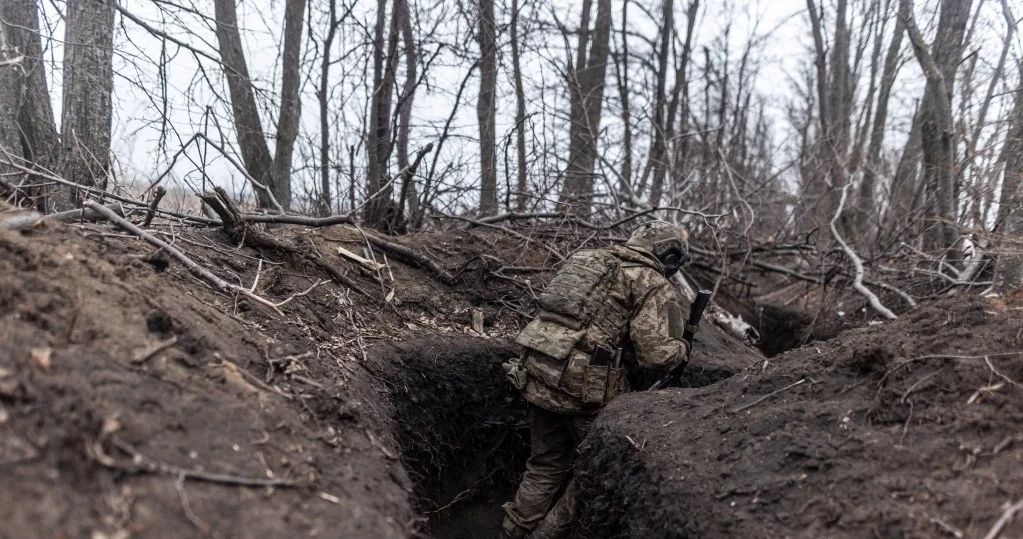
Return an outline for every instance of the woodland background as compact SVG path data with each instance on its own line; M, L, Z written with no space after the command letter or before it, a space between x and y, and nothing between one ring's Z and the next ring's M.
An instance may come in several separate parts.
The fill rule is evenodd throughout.
M0 0L0 190L9 200L47 212L75 209L87 198L146 203L164 186L174 195L163 206L194 214L207 210L195 195L220 185L243 203L267 212L342 216L391 234L433 228L456 219L497 226L552 220L571 230L612 230L649 215L689 224L701 253L723 262L824 284L837 273L870 298L864 283L913 305L917 297L966 290L1006 293L1023 283L1023 45L1016 28L1023 8L1006 0L832 0L776 3L663 0L502 1L394 0L193 1ZM788 255L783 264L766 263L762 254Z

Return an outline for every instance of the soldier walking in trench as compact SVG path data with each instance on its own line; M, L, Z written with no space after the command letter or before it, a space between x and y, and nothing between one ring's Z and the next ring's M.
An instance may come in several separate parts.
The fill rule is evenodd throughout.
M566 536L575 520L578 486L570 477L574 453L600 410L616 396L629 390L627 371L636 367L669 372L689 359L689 345L682 339L689 305L668 281L688 259L687 232L663 220L642 224L624 245L580 252L570 257L539 299L539 313L516 339L524 350L521 358L504 365L509 378L531 405L530 420L531 455L513 501L504 504L505 515L500 538L556 539Z

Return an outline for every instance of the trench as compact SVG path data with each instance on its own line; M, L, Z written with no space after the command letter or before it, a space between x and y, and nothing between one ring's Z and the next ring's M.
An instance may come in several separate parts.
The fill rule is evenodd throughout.
M512 499L529 453L529 437L526 402L506 381L501 363L518 354L518 347L507 341L448 334L432 334L401 343L386 343L374 351L377 366L388 389L393 418L393 431L401 450L403 464L413 483L416 510L421 517L417 538L456 539L494 538L498 535L503 515L501 504ZM733 375L736 371L722 369L688 368L680 386L697 387L711 384Z
M378 370L388 390L393 418L393 432L401 450L403 465L413 483L413 493L420 522L417 538L456 539L494 538L498 535L503 514L500 505L511 498L525 464L529 448L526 403L505 379L501 363L516 355L518 348L506 340L492 340L454 334L429 334L403 343L387 343L374 350Z

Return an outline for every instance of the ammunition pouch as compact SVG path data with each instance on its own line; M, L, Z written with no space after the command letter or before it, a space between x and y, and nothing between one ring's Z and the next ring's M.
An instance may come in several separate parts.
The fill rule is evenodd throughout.
M522 364L521 359L517 358L502 364L502 366L506 373L506 377L513 386L520 391L525 388L528 380L527 372Z
M601 366L587 365L583 370L581 393L581 400L586 404L605 404L618 395L624 392L624 386L625 376L624 369L607 366Z

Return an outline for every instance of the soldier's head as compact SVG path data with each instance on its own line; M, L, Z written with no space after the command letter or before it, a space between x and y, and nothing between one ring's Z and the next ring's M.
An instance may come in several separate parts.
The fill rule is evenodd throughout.
M641 224L632 234L625 244L628 246L646 250L655 255L663 265L665 277L671 277L690 259L688 245L688 233L682 228L664 221L656 220Z

